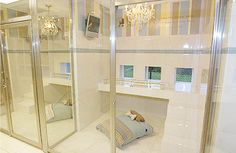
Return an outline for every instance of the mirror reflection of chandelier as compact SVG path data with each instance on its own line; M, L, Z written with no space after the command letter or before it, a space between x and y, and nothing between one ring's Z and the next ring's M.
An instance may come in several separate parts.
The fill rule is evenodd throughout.
M50 8L53 6L49 5L46 5L46 6L48 9L48 14L47 16L43 16L39 17L40 23L41 35L44 36L54 36L58 34L59 30L58 26L56 24L59 20L60 19L56 19L54 16L50 16L49 14Z
M131 23L133 25L137 24L141 25L147 23L152 19L155 18L155 10L153 5L149 5L146 3L144 4L139 4L133 5L129 5L125 7L125 11L128 18L129 23Z

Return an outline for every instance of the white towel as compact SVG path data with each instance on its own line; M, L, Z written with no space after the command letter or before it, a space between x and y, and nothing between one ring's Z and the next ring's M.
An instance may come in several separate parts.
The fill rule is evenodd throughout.
M54 105L50 104L46 106L45 107L46 117L47 121L53 118L54 118L55 114L54 115L53 107L52 106Z

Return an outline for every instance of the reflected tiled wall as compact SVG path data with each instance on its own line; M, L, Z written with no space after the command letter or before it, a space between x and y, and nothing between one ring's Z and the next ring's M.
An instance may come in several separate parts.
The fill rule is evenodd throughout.
M119 7L116 11L116 32L118 37L133 36L152 36L159 35L163 36L170 35L176 35L199 34L204 32L202 31L210 33L211 31L205 30L210 28L207 27L212 25L208 23L210 23L211 19L210 17L211 13L212 5L208 5L210 0L202 1L204 0L190 0L192 1L169 2L158 2L154 3L155 13L155 19L153 19L149 22L141 26L139 25L132 25L126 21L125 9L123 6ZM125 20L124 25L120 25L122 18Z

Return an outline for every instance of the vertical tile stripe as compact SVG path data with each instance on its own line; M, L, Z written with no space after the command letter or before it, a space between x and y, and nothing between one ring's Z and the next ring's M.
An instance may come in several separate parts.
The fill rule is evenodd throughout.
M100 3L100 32L103 36L104 31L103 33L103 25L104 27L103 22L104 22L103 19L103 7Z
M110 31L111 33L110 28L111 20L110 19L111 15L110 17L110 9L108 9L108 24L107 22L108 25L107 30L108 28L108 32L107 36L110 36Z
M108 8L104 7L103 8L103 35L104 35L108 36L110 32L110 27L109 29L110 25L110 12Z
M148 23L141 25L137 28L139 28L139 36L147 36L148 28Z
M121 37L122 35L122 30L123 28L119 26L121 19L122 21L123 15L123 10L118 8L117 10L116 8L116 35L117 37Z
M155 11L155 18L153 18L149 21L148 30L148 35L151 36L156 35L156 31L157 17L158 13L157 15L157 5L154 5Z
M131 25L132 24L128 23L128 18L129 17L125 16L125 20L126 32L126 36L129 36L127 37L131 36Z
M160 35L160 30L161 32L160 27L161 13L162 12L161 8L161 4L158 4L156 7L156 35Z
M160 34L163 35L169 35L170 33L170 29L171 31L170 26L170 22L168 22L169 19L167 18L169 18L171 14L169 13L171 13L170 10L170 4L169 2L165 2L161 4L161 21L160 28L161 26L160 30Z
M213 4L212 0L205 0L201 2L205 4L203 4L204 6L203 5L204 11L203 9L204 13L203 12L204 19L202 25L203 23L203 31L201 32L207 33L209 32L212 26L212 20L211 20L212 18L210 17L214 16L210 14L213 12L212 9L212 2Z
M90 6L93 8L94 12L94 13L99 15L100 8L100 4L99 4L98 0L94 0L93 4L92 2L93 6Z
M190 34L198 34L199 32L200 23L201 9L201 0L192 0L192 4L191 17L191 23Z
M91 4L91 0L86 0L86 16L90 13L91 7L90 2Z
M183 35L188 34L188 30L189 26L188 22L189 10L189 1L183 1L181 2L180 3L180 13L179 26L179 30L178 34Z
M85 5L84 1L79 2L81 3L77 3L78 5L78 20L79 18L78 23L78 27L79 31L85 31L85 20L87 16L87 13L85 16Z
M94 12L95 10L95 6L94 8L95 4L94 0L89 0L90 1L90 12ZM89 1L87 0L85 0L87 1Z
M178 34L179 20L179 2L175 2L174 4L173 2L172 18L172 35L177 35Z

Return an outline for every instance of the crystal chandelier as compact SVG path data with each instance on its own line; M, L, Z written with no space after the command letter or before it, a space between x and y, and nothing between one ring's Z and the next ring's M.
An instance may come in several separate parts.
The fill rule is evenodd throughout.
M155 10L153 5L148 5L145 3L146 4L142 4L130 5L125 7L125 11L128 18L129 23L131 23L133 25L137 24L141 25L147 23L152 19L155 18Z
M39 17L40 23L41 35L44 36L54 36L58 34L59 30L58 26L56 24L59 20L60 19L56 19L54 16L50 16L49 13L50 7L53 7L50 5L46 5L46 6L48 9L48 16L43 16Z

